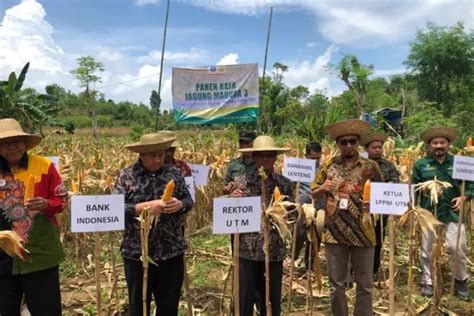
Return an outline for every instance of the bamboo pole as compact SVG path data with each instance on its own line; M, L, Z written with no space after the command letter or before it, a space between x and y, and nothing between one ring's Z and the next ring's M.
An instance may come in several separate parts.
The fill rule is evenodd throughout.
M312 307L310 300L310 297L312 297L312 293L311 276L311 271L312 257L311 255L313 250L312 249L312 244L310 241L309 246L309 254L308 263L309 267L307 270L307 285L306 298L305 315L309 315L311 313ZM311 232L310 235L312 235Z
M158 88L158 93L159 103L157 107L157 110L155 124L155 132L157 131L158 127L159 110L161 103L161 87L162 83L163 65L165 49L166 40L167 32L168 18L169 14L170 0L167 0L167 5L165 19L164 33L162 45L162 49L160 67L159 81Z
M462 222L464 210L464 206L465 184L465 180L463 180L461 184L461 197L463 197L463 200L461 204L460 209L458 221L458 229L457 233L456 246L454 254L453 265L450 286L450 297L453 297L455 280L455 276L457 272L459 263L459 253L460 241L462 225Z
M264 228L264 242L263 249L265 256L265 294L266 316L272 316L270 297L270 274L269 239L269 221L267 216L265 212L266 208L266 202L267 194L266 190L265 183L267 176L262 166L259 170L261 188L262 200L262 208L264 225L263 230Z
M298 216L298 217L294 226L293 227L292 239L291 252L290 278L289 287L288 300L287 313L288 315L291 311L293 289L292 284L293 286L294 272L294 264L296 253L296 246L297 230L297 226L300 220L302 215L299 211ZM297 182L296 189L296 195L295 193L296 199L294 200L299 201L300 182Z
M233 247L233 251L234 251L233 255L234 275L234 285L233 290L234 288L234 314L235 316L239 316L240 314L240 277L239 256L240 238L240 234L234 234Z
M389 312L390 316L395 316L395 294L394 273L394 269L395 241L395 237L394 220L393 215L390 215L388 220L389 228Z
M143 280L142 289L142 301L143 315L147 316L147 293L148 271L148 265L149 267L148 258L148 238L150 223L150 217L149 208L144 208L140 216L140 235L142 255Z
M96 309L97 315L101 316L102 314L101 286L101 282L100 278L101 276L100 255L100 248L101 244L100 237L100 233L96 232L94 232L94 241L95 245L94 250L95 272L96 290L96 302L97 306Z

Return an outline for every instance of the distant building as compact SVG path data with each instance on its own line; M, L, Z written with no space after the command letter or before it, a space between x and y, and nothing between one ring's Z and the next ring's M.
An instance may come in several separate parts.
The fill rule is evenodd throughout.
M394 136L401 135L399 136L404 137L404 132L402 122L402 110L385 107L386 108L379 109L373 112L364 114L362 119L370 123L374 127L381 127L385 132Z

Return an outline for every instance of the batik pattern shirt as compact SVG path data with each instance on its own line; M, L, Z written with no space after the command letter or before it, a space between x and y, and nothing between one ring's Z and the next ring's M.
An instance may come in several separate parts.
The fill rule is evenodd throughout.
M445 223L450 222L457 222L459 215L452 207L453 205L451 201L455 198L461 196L461 192L460 185L462 181L458 180L452 178L454 157L453 155L448 154L445 160L441 164L431 155L423 158L416 161L413 169L412 180L412 184L416 184L432 180L436 177L437 180L450 183L452 187L443 190L441 195L438 199L437 210L437 214L438 220ZM420 206L433 212L435 208L431 203L429 192L423 192L421 195L417 192L415 196L416 205L420 199ZM466 181L466 185L465 194L468 199L472 198L472 194L474 187L474 183Z
M263 251L264 241L263 228L261 232L247 233L240 234L239 255L242 258L255 261L265 261L265 255ZM265 182L266 199L265 204L266 206L270 203L275 187L278 187L282 195L288 196L289 201L294 201L294 194L295 186L290 180L283 176L278 174L272 173ZM270 261L283 261L285 257L285 244L277 230L277 229L270 226L269 239L269 253ZM262 196L261 183L261 178L256 170L246 176L246 186L245 190L246 196Z
M150 229L149 236L149 256L155 261L161 261L169 259L184 253L186 249L186 245L183 232L182 225L183 216L192 209L192 200L185 183L181 170L171 166L165 165L156 172L152 173L147 172L139 161L131 166L121 171L115 186L114 194L124 194L125 198L125 226L124 237L121 247L121 252L123 257L129 259L139 261L141 256L140 225L135 210L136 204L153 200L160 199L163 194L166 185L170 180L174 180L175 186L172 196L181 201L184 207L178 212L170 214L161 214L158 223Z
M24 156L19 169L12 173L0 173L0 178L3 184L0 188L0 230L13 230L20 236L28 252L28 259L24 261L17 258L13 259L0 250L0 275L19 274L29 273L43 270L57 266L65 258L60 240L60 234L58 222L56 215L62 212L67 205L67 192L56 169L51 161L42 157L28 154ZM47 199L48 205L46 209L38 213L30 213L24 206L25 188L30 185L31 197L41 197Z
M330 179L336 183L336 188L333 192L326 193L325 232L325 243L336 244L349 246L368 247L375 245L375 233L373 225L363 225L362 220L363 212L369 212L364 207L362 201L363 188L367 179L373 182L382 182L382 174L376 162L360 157L352 166L347 166L339 155L327 163L323 165L312 184L312 190L316 189L324 183L326 179ZM340 203L342 199L347 200L347 209L340 208Z

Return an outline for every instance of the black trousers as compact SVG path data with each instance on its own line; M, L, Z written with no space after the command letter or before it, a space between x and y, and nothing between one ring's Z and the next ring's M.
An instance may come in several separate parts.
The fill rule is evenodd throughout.
M61 300L59 276L59 267L57 266L52 268L35 272L19 275L0 276L0 316L16 316L20 315L21 300L24 293L28 309L33 316L60 316L62 311L61 308Z
M240 297L240 316L253 316L253 307L255 303L261 315L266 315L265 296L265 262L255 261L239 258L239 283L240 289L239 293ZM277 262L270 262L270 299L272 310L272 316L278 316L281 312L281 296L282 284L283 264L282 260Z
M156 315L163 316L174 316L178 315L178 308L184 274L184 258L182 254L167 260L155 262L159 265L156 266L150 262L148 270L147 297L147 315L150 315L150 309L151 295L153 294L157 308ZM142 262L131 260L124 258L124 262L125 276L127 284L129 301L129 316L143 316L143 310L142 295L143 275Z
M376 244L374 250L374 261L373 272L374 274L378 273L379 268L381 263L381 251L383 243L382 237L381 226L380 218L379 218L376 223L375 230L376 240ZM382 231L383 229L383 237L385 237L386 233L386 227L388 220L388 216L383 214L382 218L383 224Z

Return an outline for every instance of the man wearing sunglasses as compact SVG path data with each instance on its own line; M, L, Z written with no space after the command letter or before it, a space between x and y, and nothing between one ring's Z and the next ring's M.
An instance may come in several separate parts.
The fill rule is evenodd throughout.
M370 126L367 122L356 119L350 119L327 125L325 129L331 139L335 140L340 154L324 164L318 173L312 185L314 199L324 199L326 203L325 226L325 247L327 258L328 274L331 287L331 308L334 315L349 315L345 291L345 283L347 278L349 258L351 263L356 284L356 298L354 315L373 315L372 296L372 275L375 239L375 233L371 218L367 201L362 200L363 187L366 181L381 182L383 178L381 171L376 162L359 156L358 151L360 139L367 134Z

